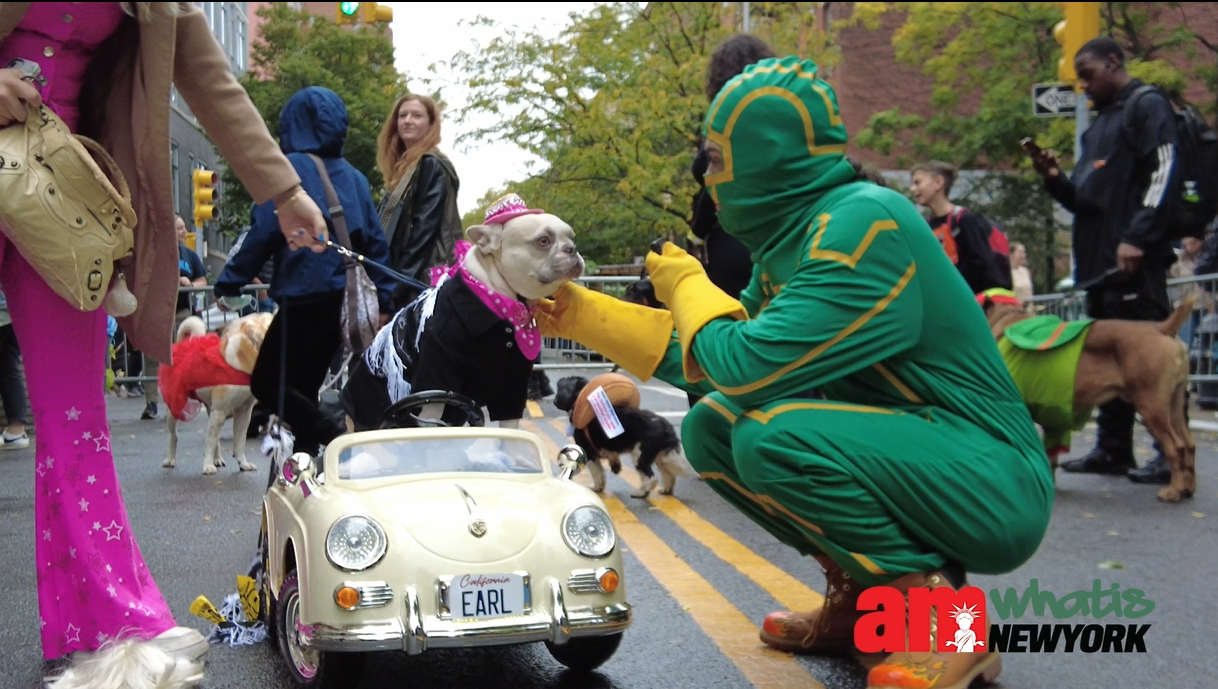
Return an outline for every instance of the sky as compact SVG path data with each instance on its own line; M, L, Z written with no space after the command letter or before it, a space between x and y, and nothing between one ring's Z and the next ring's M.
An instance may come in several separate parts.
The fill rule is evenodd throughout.
M455 76L440 65L436 73L430 72L429 65L450 59L456 52L475 50L477 40L484 44L494 37L494 32L488 28L463 26L461 22L485 16L504 24L537 29L545 35L557 35L568 22L568 13L585 11L597 4L589 2L507 3L469 2L447 3L382 3L393 7L394 17L391 25L394 37L396 66L407 78L408 87L428 93L433 89L423 87L420 78L438 78L440 93L451 109L464 105L467 91ZM458 145L454 142L460 134L473 128L476 123L472 121L460 128L451 118L443 120L443 139L439 147L453 162L460 180L458 204L462 215L474 209L478 200L491 188L525 176L525 164L532 158L513 144L468 142Z

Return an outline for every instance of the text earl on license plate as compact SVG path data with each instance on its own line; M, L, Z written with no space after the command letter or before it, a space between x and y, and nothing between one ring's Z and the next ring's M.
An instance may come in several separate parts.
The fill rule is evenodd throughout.
M516 615L524 613L524 589L523 576L519 574L479 574L455 577L452 582L450 597L450 612L453 617L459 619L484 619Z

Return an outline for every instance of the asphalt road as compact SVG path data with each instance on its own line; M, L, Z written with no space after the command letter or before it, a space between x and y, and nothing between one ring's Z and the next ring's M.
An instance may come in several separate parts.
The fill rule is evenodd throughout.
M785 687L863 689L866 669L855 660L793 657L764 650L755 633L763 616L774 609L815 603L825 587L820 570L744 518L699 481L680 480L675 498L632 499L630 481L638 479L628 470L610 479L607 500L622 538L629 595L636 617L616 656L592 676L573 676L540 647L429 652L414 658L392 653L372 658L360 687L435 687L629 689ZM1023 689L1058 687L1087 689L1211 687L1212 655L1201 642L1208 638L1209 620L1218 619L1218 600L1211 588L1218 565L1218 434L1197 433L1199 493L1178 506L1158 503L1155 487L1134 485L1126 479L1060 474L1051 529L1037 555L1015 573L999 577L971 577L983 589L1025 588L1031 579L1058 595L1092 587L1093 580L1143 590L1156 608L1138 623L1150 625L1144 654L1005 654L1000 686ZM112 443L135 533L150 567L180 623L207 631L209 624L187 613L189 604L201 594L217 604L235 588L235 576L244 572L254 552L266 463L252 440L246 450L261 470L240 475L232 462L214 477L200 475L204 422L201 417L183 428L177 469L161 469L167 440L163 422L138 421L143 400L111 400ZM33 563L33 454L25 450L0 454L0 644L0 689L37 688L42 670ZM250 647L212 646L204 688L291 688L275 649L266 643ZM683 394L651 382L642 388L645 406L668 412L677 424L687 405ZM558 447L566 421L545 401L524 425ZM1087 451L1090 431L1075 437L1075 453ZM1142 460L1150 455L1144 432L1138 452ZM1050 623L1054 620L1025 617L1023 623Z

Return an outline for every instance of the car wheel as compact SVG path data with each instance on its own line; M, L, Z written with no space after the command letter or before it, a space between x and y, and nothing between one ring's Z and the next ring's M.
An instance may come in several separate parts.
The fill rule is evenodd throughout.
M279 601L275 608L275 623L280 649L295 683L304 689L341 689L359 685L365 663L365 655L361 653L342 653L307 650L298 644L296 631L299 620L300 598L297 573L293 570L286 577L280 591Z
M606 662L614 655L622 640L622 633L596 637L579 637L570 639L566 644L556 645L549 641L545 642L547 649L554 658L569 669L579 672L586 672L594 670Z

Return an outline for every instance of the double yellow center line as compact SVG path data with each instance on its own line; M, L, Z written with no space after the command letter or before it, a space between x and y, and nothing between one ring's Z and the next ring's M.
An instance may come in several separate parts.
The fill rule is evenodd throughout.
M769 689L824 689L792 655L773 650L761 643L758 637L758 625L746 616L682 559L614 495L606 493L601 495L618 531L638 559L694 620L724 655L735 665L754 687ZM783 606L792 610L808 610L821 606L824 597L759 556L672 497L649 497L649 502L669 517L696 540L758 585ZM565 438L565 422L557 419L524 419L521 427L538 435L550 451L551 456L557 456L558 446L554 438ZM641 479L632 467L624 465L620 476L636 490ZM590 485L584 472L575 479L583 485Z

